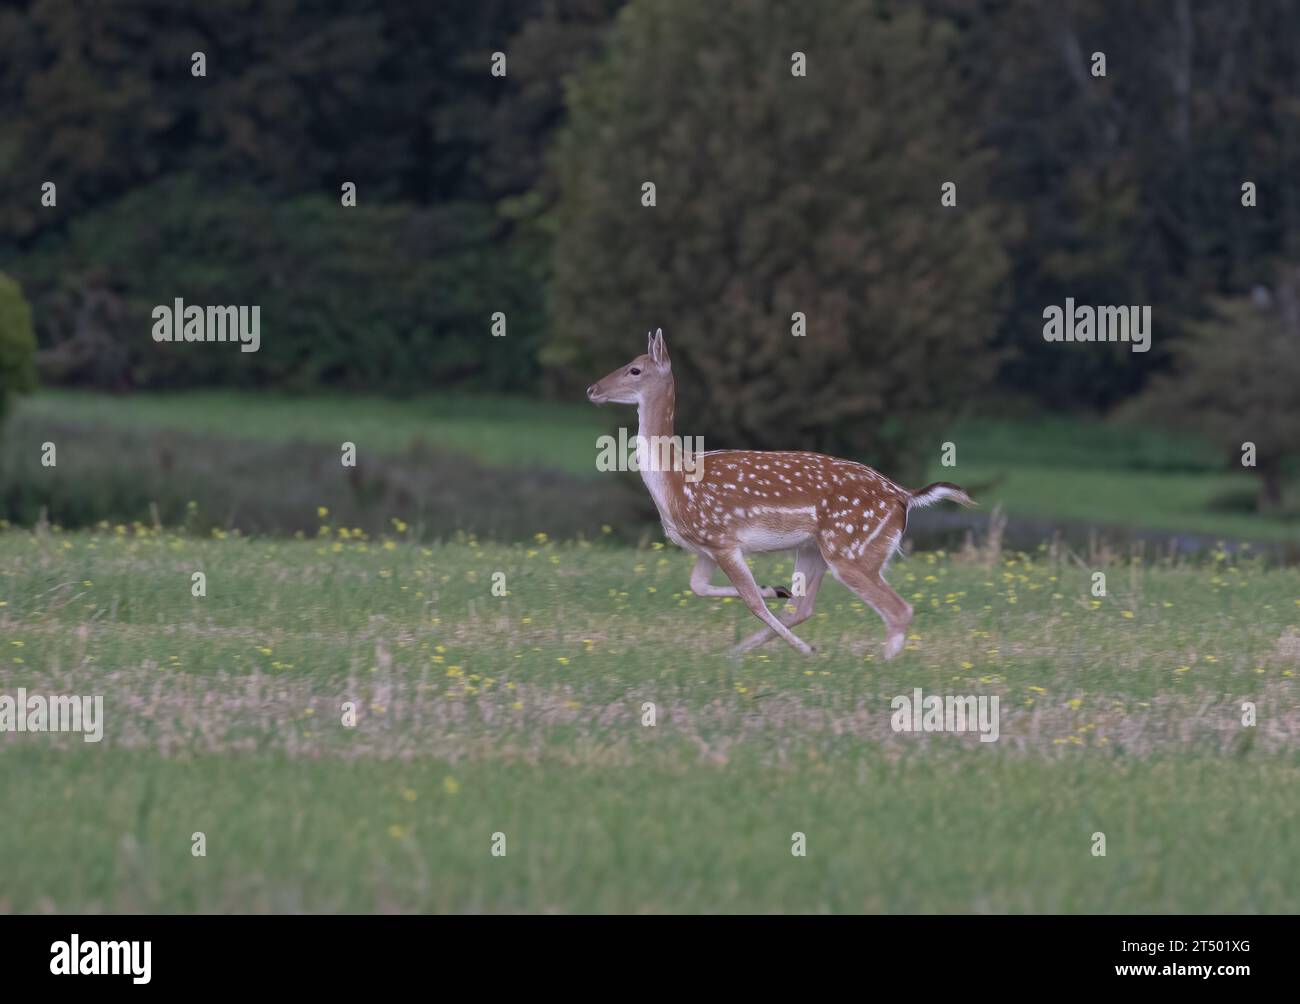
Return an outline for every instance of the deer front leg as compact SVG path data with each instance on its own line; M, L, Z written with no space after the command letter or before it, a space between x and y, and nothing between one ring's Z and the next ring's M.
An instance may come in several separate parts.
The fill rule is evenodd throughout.
M692 571L690 579L690 587L695 594L702 597L740 597L739 593L735 586L714 586L709 581L712 573L719 565L714 559L706 555L700 555ZM760 594L765 598L790 598L790 591L782 587L761 587Z
M793 634L764 604L762 592L756 583L749 568L745 562L741 550L717 554L714 559L735 586L739 596L754 614L794 648L803 654L811 654L812 650L808 645Z
M798 602L794 613L779 619L789 629L811 618L817 594L827 568L826 563L816 546L805 544L800 547L796 554L794 576L802 576L803 593L798 596ZM773 630L765 627L738 644L732 651L732 655L740 655L773 639L775 635Z

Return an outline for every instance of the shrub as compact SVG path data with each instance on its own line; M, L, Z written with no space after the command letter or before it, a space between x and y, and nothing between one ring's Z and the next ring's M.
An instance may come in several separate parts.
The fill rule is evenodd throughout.
M714 447L816 448L859 453L898 476L918 472L939 445L929 435L992 377L998 361L989 347L1009 266L1002 245L1007 223L980 193L988 161L974 128L953 110L960 86L947 55L959 38L952 25L912 8L869 2L790 4L773 0L657 0L631 3L617 19L606 54L569 87L570 119L557 144L553 326L544 357L557 383L581 387L644 348L647 331L662 326L674 361L681 432L702 435ZM960 181L960 208L940 207L941 184ZM807 52L807 76L793 76L792 51ZM645 182L656 184L656 206L641 205ZM795 313L806 316L806 336L794 338Z
M35 383L34 357L36 344L33 332L30 309L17 282L0 272L0 419L5 415L11 394L32 389Z

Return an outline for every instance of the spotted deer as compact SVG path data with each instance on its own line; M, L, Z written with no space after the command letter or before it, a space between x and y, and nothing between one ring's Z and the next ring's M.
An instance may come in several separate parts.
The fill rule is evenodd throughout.
M587 388L592 403L636 404L638 408L637 464L671 542L698 555L689 581L694 594L705 597L739 597L766 626L733 648L736 656L779 636L804 655L813 650L790 630L809 618L826 569L880 615L886 627L884 658L893 658L902 648L913 610L884 580L882 572L900 544L910 510L948 499L968 507L975 504L960 487L941 481L912 492L862 464L810 452L724 450L679 457L679 463L656 462L651 443L673 441L675 391L671 363L661 329L650 336L647 352ZM794 549L796 606L792 614L778 619L763 600L792 597L791 590L758 586L745 560L746 554ZM733 585L713 586L709 578L719 566Z

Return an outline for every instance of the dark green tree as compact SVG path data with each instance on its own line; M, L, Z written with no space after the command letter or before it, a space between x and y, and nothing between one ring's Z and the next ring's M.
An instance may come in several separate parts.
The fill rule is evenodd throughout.
M560 386L578 387L644 348L646 330L663 326L678 380L678 426L716 446L810 448L854 452L901 475L913 475L939 446L926 436L985 387L998 362L988 348L1009 266L1001 244L1013 222L981 196L989 160L974 131L950 107L961 85L948 58L960 39L952 25L906 5L861 2L798 5L769 0L653 0L624 7L610 33L607 54L570 85L568 124L557 141L553 332L545 357ZM941 185L956 182L958 206L941 207ZM656 185L656 206L642 206L643 183ZM795 336L796 313L806 317L806 335Z
M1154 380L1148 390L1129 407L1174 428L1195 430L1223 448L1232 466L1239 469L1251 453L1260 482L1257 506L1261 512L1277 511L1283 504L1283 478L1289 462L1300 455L1300 268L1291 266L1281 270L1273 289L1258 288L1251 296L1214 300L1209 320L1193 324L1174 350L1174 370Z
M995 198L1024 208L1025 228L1009 249L1015 263L1012 295L1001 324L1000 343L1013 353L1001 375L1005 389L1032 396L1048 407L1106 407L1132 394L1171 360L1168 353L1191 324L1207 316L1208 299L1247 291L1268 259L1300 257L1300 65L1294 41L1300 32L1300 5L1283 2L1242 3L1237 0L1174 0L1159 4L1120 4L1091 0L926 0L963 24L965 44L956 52L967 111L997 155L991 188ZM1158 331L1151 352L1136 358L1125 350L1065 352L1041 339L1042 309L1068 296L1080 303L1151 305ZM1256 187L1255 206L1243 206L1245 182Z
M324 384L398 391L452 383L514 391L535 385L543 298L537 241L515 239L528 207L506 201L534 186L546 140L562 106L559 81L608 20L606 0L483 4L478 0L379 0L345 10L331 0L283 0L271 5L225 0L194 4L149 0L110 5L24 0L0 10L0 268L17 276L34 305L43 372L52 380L112 387L212 383ZM175 296L224 303L259 303L274 330L257 356L234 360L185 349L160 351L148 341L148 309ZM509 338L489 341L491 318L498 310L509 318ZM498 49L510 56L510 76L498 79L488 72ZM340 207L340 184L357 184L357 206ZM57 206L41 205L42 184L57 184ZM194 52L205 54L207 76L191 75Z
M519 390L534 381L532 348L540 337L541 297L489 203L459 202L424 208L396 202L342 209L335 197L313 196L265 202L251 186L216 186L186 175L159 181L74 221L61 239L43 245L23 258L34 302L45 304L44 337L38 362L44 382L90 384L108 388L193 386L217 382L226 386L334 387L415 391L446 384ZM153 342L151 311L179 296L188 304L257 304L261 310L262 345L256 354L195 344ZM505 348L490 338L490 317L497 310L510 318Z

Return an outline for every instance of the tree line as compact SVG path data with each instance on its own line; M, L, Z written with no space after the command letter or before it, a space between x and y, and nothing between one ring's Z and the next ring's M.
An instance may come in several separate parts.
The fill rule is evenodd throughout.
M340 10L326 1L91 4L24 0L0 12L0 268L18 281L30 306L42 381L120 389L201 386L335 387L404 392L447 386L566 394L626 356L651 325L669 332L685 410L717 441L869 450L883 461L913 457L917 438L960 408L991 399L1035 407L1192 412L1207 352L1230 352L1279 429L1300 410L1258 339L1240 338L1242 310L1279 333L1300 251L1300 7L1278 0L1129 5L1091 0L859 0L787 4L771 0L539 0L519 2L377 0ZM252 356L149 341L149 310L176 295L190 302L261 304L263 348ZM1042 310L1069 297L1081 303L1151 306L1152 352L1045 341ZM504 314L506 337L493 339L493 316ZM1275 435L1270 457L1297 448Z

